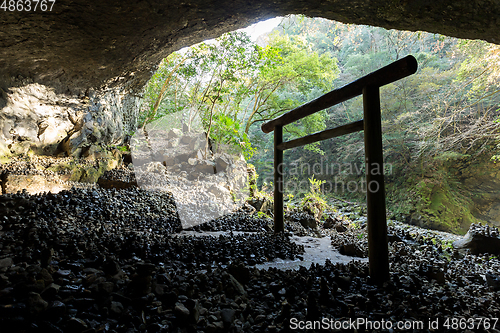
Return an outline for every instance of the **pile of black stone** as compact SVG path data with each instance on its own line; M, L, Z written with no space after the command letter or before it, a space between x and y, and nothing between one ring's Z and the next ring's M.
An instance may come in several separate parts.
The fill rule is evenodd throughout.
M339 327L358 318L372 321L425 323L412 332L428 331L428 320L439 320L438 331L447 331L444 318L498 318L500 314L499 296L500 286L500 259L491 255L461 254L454 249L415 232L399 232L390 244L390 280L382 285L372 284L367 263L360 263L313 265L308 269L280 271L276 269L258 270L251 264L275 258L298 258L303 249L294 245L286 234L276 236L271 233L224 233L216 237L204 236L200 238L176 234L180 224L175 214L175 208L169 195L133 189L123 190L75 190L52 195L31 196L25 193L0 197L0 325L5 332L262 332L291 331L299 321L323 321Z
M272 231L273 220L266 216L259 216L259 214L249 214L246 212L236 212L236 213L225 215L205 223L192 227L191 230L202 231L234 231L255 232Z
M136 179L135 174L129 167L120 166L120 167L107 171L105 171L103 175L98 179L98 183L100 187L108 189L117 188L127 188L135 186L139 186Z

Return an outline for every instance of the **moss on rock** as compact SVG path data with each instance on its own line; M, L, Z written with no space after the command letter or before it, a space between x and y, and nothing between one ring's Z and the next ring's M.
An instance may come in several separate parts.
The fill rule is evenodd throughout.
M500 166L491 161L488 154L476 156L444 154L445 156L433 163L419 175L414 173L403 182L387 184L388 193L387 200L389 210L394 213L393 218L405 217L407 223L429 228L463 234L467 231L471 223L479 223L495 225L500 225Z
M102 174L104 172L100 173L101 168L95 169L97 168L91 167L85 167L82 171L82 172L81 176L79 180L80 182L89 183L95 183Z
M446 182L438 183L427 180L422 180L416 185L417 193L417 200L416 211L420 214L423 221L423 226L434 229L453 232L463 234L467 231L470 224L478 221L471 212L473 205L472 200L461 193Z
M89 183L96 183L100 177L107 171L111 170L119 166L119 161L115 159L111 158L103 158L91 165L85 164L87 163L71 162L69 165L65 164L53 167L54 169L59 171L66 168L70 170L71 176L69 180L71 181Z
M6 164L10 162L11 160L11 154L9 150L6 145L4 145L1 141L0 143L0 164Z

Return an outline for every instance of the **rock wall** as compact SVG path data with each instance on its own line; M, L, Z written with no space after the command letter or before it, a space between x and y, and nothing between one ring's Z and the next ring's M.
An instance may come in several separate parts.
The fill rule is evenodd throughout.
M469 194L470 192L473 204L471 208L472 214L477 218L496 226L500 226L500 165L490 160L488 155L481 160L477 160L469 161L467 167L460 171L459 180Z
M479 156L466 157L446 162L437 169L428 171L425 175L412 189L412 197L404 203L410 203L409 211L405 212L407 223L427 228L435 229L463 234L468 230L471 223L484 223L494 226L500 226L500 170L499 165L490 160L490 154L483 154ZM402 204L396 202L396 206Z
M246 163L240 151L230 146L212 144L211 140L207 142L207 137L199 118L195 117L189 124L183 122L182 115L178 114L168 115L148 124L143 130L137 130L131 140L130 145L134 171L137 183L142 189L166 191L172 193L177 209L179 217L184 228L192 227L208 222L233 211L239 208L249 195Z
M499 1L483 0L468 1L464 0L419 1L385 0L257 0L253 1L233 0L195 0L191 1L167 0L115 0L101 1L73 0L66 2L56 2L50 12L2 11L0 18L0 75L32 77L36 82L50 85L60 91L78 94L90 87L119 84L132 81L139 87L145 83L160 60L173 51L251 24L263 19L286 14L303 14L309 16L318 16L347 23L365 24L407 30L423 30L464 38L478 38L499 43L500 5Z
M90 89L78 96L58 93L52 87L36 83L32 80L18 77L11 80L10 86L6 91L0 88L0 106L2 111L0 115L0 154L4 156L13 155L23 155L31 152L44 155L59 155L81 157L87 157L101 150L100 148L111 145L121 145L135 128L138 112L140 99L122 87L96 90Z

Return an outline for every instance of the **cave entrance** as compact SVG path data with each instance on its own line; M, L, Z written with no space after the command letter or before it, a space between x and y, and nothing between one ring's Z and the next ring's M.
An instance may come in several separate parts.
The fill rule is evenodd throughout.
M498 103L498 75L497 46L479 41L468 41L422 32L387 30L375 27L350 25L323 19L293 16L285 18L270 34L255 40L235 32L179 52L164 60L146 88L141 122L153 121L163 115L182 114L189 129L192 112L199 114L201 127L213 142L215 151L220 143L227 144L241 153L246 161L254 165L258 174L250 191L259 195L257 213L264 217L274 217L270 194L273 181L273 144L259 129L259 125L323 94L399 59L405 54L414 54L419 64L419 71L410 78L386 85L381 89L382 125L384 129L384 172L389 194L387 203L390 219L461 233L469 225L461 217L475 218L459 185L460 181L447 174L445 182L437 170L448 169L456 162L464 162L478 150L486 153L485 146L494 141L495 118L495 107ZM286 151L284 192L288 215L306 204L305 211L314 218L305 224L312 227L327 225L326 219L336 214L325 209L321 200L363 201L366 195L365 167L361 133L352 133L346 136L332 139L333 144L315 142ZM284 139L291 140L362 118L362 99L354 98L286 126L283 132ZM353 216L352 224L363 228L366 221L359 214ZM476 129L485 140L478 145ZM409 199L409 193L419 193L417 200ZM437 200L426 200L438 191Z

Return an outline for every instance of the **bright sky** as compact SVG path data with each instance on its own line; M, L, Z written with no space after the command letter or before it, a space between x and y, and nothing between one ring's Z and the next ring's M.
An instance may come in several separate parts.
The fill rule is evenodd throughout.
M251 40L254 42L262 35L271 31L277 26L278 26L281 21L284 17L277 17L263 21L261 21L246 28L238 30L247 32L250 36ZM176 51L181 53L185 52L190 48L186 47ZM205 40L204 43L210 44L215 42L215 39L211 39L209 40Z
M256 41L258 37L264 34L269 32L273 29L280 23L283 18L281 17L276 17L274 18L259 22L241 30L247 32L250 36L252 41Z

